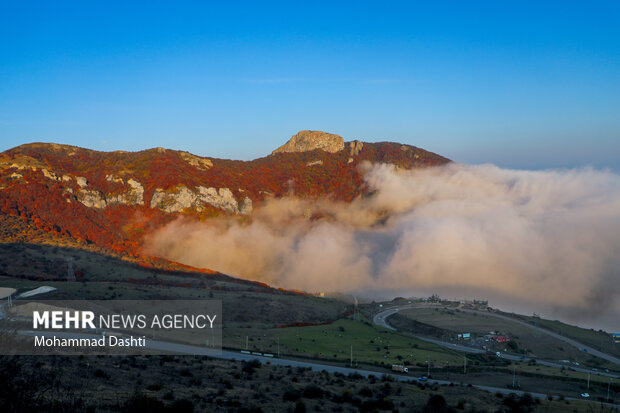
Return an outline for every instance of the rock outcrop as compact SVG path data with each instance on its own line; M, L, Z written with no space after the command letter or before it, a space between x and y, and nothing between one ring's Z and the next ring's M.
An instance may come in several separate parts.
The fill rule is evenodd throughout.
M363 142L356 140L354 141L349 142L350 152L350 156L355 156L359 155L359 154L363 148Z
M253 205L252 201L249 197L245 197L241 202L239 206L239 213L243 215L250 215L253 209Z
M207 170L213 166L213 162L209 159L200 157L184 151L180 151L179 154L182 159L191 165L198 169L203 170Z
M192 207L196 199L196 194L185 186L181 186L170 192L162 190L164 189L157 188L153 194L150 203L150 208L158 208L169 213L182 211L184 209Z
M344 149L344 140L341 136L324 132L304 130L299 132L291 137L291 139L285 144L272 152L272 154L288 152L302 152L320 149L327 152L334 153Z
M220 188L216 192L216 189L212 187L207 188L200 186L197 188L198 194L198 201L206 203L230 213L235 214L239 212L238 208L238 204L232 192L227 188Z
M112 174L109 174L105 176L106 181L111 182L123 183L123 179L119 177L117 177Z
M53 172L52 172L45 168L42 168L41 170L44 176L49 179L56 180L60 180L60 178Z
M86 178L84 177L76 177L76 181L78 185L82 188L86 187L88 184L88 182Z
M104 208L109 205L119 204L128 205L144 205L144 189L141 183L131 178L126 182L129 187L126 191L119 193L112 193L105 195L100 191L90 188L84 188L88 185L85 179L78 177L78 183L80 187L76 194L78 201L88 207L97 208ZM110 182L118 182L123 183L122 178L116 178L112 175L109 175L105 178Z
M101 209L106 207L107 203L105 198L101 192L93 189L81 189L77 191L76 195L79 202L88 207Z
M136 205L144 205L144 189L140 182L134 180L130 178L127 182L129 186L128 190L119 194L112 194L106 197L107 204L109 205L113 204Z
M188 208L194 208L199 211L203 210L205 204L221 209L231 214L242 214L246 215L252 212L252 202L250 198L246 197L242 200L240 205L229 188L217 188L200 186L194 191L182 185L168 191L158 188L154 192L150 204L150 208L156 208L169 213L180 212Z

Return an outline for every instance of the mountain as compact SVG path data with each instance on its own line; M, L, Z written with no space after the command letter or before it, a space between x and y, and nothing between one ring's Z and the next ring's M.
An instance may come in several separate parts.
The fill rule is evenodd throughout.
M299 152L312 151L310 150L320 149L330 153L335 153L344 149L344 140L341 136L319 131L301 131L297 134L292 136L290 140L285 144L271 153L273 154L280 153Z
M358 141L346 142L341 136L317 131L301 131L269 156L249 161L240 161L197 156L187 152L158 148L135 152L101 152L73 146L50 143L34 143L22 145L0 154L0 213L19 218L26 224L50 234L50 239L57 237L85 246L101 248L122 256L139 257L145 235L180 216L203 220L222 215L249 219L253 210L272 197L294 196L304 198L326 198L347 202L368 193L359 167L362 162L389 163L404 169L441 165L451 161L443 157L413 146L389 142L371 143ZM4 228L3 234L9 234L12 230ZM2 219L2 223L15 221Z

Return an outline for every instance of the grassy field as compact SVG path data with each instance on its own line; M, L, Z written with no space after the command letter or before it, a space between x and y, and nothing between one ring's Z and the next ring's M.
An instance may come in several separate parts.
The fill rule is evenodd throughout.
M403 310L398 313L412 319L454 332L462 333L467 332L485 335L492 331L498 334L504 331L510 330L520 334L527 328L519 326L517 323L510 323L491 317L464 312L457 309L429 308L419 308L421 309Z
M615 356L620 358L620 344L614 343L611 335L601 330L587 329L563 323L557 320L540 319L521 315L512 315L524 321L528 322L583 343L591 347Z
M406 364L414 365L418 363L425 365L428 358L433 366L444 366L459 363L461 359L457 353L429 343L381 328L372 324L367 320L355 321L350 318L342 318L333 323L324 325L303 327L293 327L264 331L262 336L254 337L250 344L250 350L273 352L277 352L277 343L279 339L281 353L341 362L350 363L351 345L353 350L353 363L373 364L377 365ZM241 336L236 341L243 344L245 338Z
M559 369L540 365L530 365L523 363L519 364L517 368L521 371L532 373L557 376L569 378L582 381L583 384L587 383L588 378L588 374L586 373L574 371L569 368L566 368L558 372ZM594 373L590 374L590 384L597 383L606 386L609 381L609 377L604 376Z
M399 311L399 316L409 318L425 324L431 325L441 329L445 332L442 338L447 340L451 337L456 341L458 333L471 332L473 337L481 337L492 332L510 337L514 344L500 345L490 341L485 343L494 351L507 351L525 354L529 356L555 360L569 360L599 368L617 368L616 366L589 355L572 346L538 331L534 330L515 322L514 323L488 315L466 312L455 309L430 308ZM575 330L583 330L576 327Z

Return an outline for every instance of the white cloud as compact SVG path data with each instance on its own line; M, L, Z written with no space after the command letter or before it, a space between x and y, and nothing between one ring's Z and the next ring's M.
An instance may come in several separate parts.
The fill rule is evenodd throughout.
M272 284L277 286L315 291L337 291L363 293L369 297L380 291L417 292L426 291L449 292L453 295L476 293L491 299L497 305L507 302L515 303L521 311L532 311L615 328L601 318L605 314L620 314L620 176L610 172L590 169L539 171L521 171L501 169L491 165L467 166L454 164L443 167L399 172L387 165L369 166L364 177L375 193L347 204L320 200L311 201L288 198L270 201L256 211L250 224L223 219L202 223L180 220L170 224L153 235L147 243L150 252L178 261ZM321 211L327 219L311 221L304 218Z

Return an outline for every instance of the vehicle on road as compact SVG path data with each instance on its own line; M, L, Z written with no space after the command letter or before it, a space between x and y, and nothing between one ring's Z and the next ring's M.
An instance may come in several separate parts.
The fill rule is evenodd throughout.
M392 371L400 372L404 373L408 373L408 367L406 367L402 365L392 365Z
M429 381L428 380L426 376L420 376L422 377L418 377L417 380L423 382Z
M590 397L589 393L581 393L580 397L581 396L583 398L588 398Z

